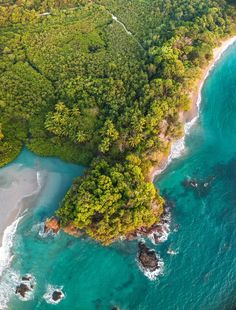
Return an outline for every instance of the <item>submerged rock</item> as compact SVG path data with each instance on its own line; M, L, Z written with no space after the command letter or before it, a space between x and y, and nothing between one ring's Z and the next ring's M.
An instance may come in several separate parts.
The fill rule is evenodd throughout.
M20 294L23 298L25 297L27 292L31 291L31 289L28 285L24 283L19 283L21 284L17 286L16 289L15 293L18 294Z
M47 232L51 231L56 234L60 229L60 219L56 217L52 217L52 218L46 220L45 224L44 225L44 233L49 233Z
M148 248L143 242L139 242L139 253L138 258L140 263L144 269L147 269L152 272L159 268L158 264L158 260L155 251Z
M197 192L198 195L205 195L209 192L208 191L216 177L214 176L209 176L209 177L203 180L200 180L188 178L187 179L182 182L184 183L182 183L185 188L188 188L193 190Z
M58 301L62 299L64 295L63 294L61 291L57 290L55 290L52 294L52 300L54 301Z
M186 181L185 179L183 183L184 187L189 188L197 188L199 185L196 179L187 179Z

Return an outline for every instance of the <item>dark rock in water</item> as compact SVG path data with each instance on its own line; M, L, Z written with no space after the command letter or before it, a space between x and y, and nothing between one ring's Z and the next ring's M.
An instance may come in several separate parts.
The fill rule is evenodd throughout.
M28 275L24 275L26 276L22 276L22 281L31 281L32 280L32 276Z
M193 179L188 179L184 181L183 184L184 186L188 188L188 187L192 188L190 187L194 188L197 188L198 187L198 183L197 180Z
M28 286L29 285L27 285L23 283L20 284L20 285L16 287L16 289L15 293L18 294L19 294L24 298L26 293L31 290Z
M212 183L215 179L217 177L213 176L209 176L209 177L203 180L189 179L184 180L183 185L185 187L194 190L198 195L203 196L208 194L209 190L211 187Z
M158 260L156 254L154 250L150 250L143 242L139 242L139 254L138 258L143 268L147 269L150 271L154 271L159 268L158 265Z
M57 301L61 299L62 299L63 295L63 293L61 291L57 290L56 290L52 293L52 297L53 301Z
M46 233L50 231L51 231L56 234L60 229L60 219L56 217L52 217L52 218L46 220L45 224L44 225L44 233Z
M119 308L117 307L112 307L111 310L119 310Z

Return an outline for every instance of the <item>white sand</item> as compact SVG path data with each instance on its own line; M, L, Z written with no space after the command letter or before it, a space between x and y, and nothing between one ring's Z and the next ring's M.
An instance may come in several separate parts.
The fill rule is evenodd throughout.
M1 169L0 172L0 247L2 244L2 240L3 234L5 229L15 221L23 212L29 205L29 200L31 200L40 192L39 172L33 169L23 167L19 164L15 164Z

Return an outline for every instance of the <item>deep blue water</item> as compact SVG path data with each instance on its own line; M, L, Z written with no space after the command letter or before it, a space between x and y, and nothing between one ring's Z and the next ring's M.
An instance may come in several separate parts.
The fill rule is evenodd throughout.
M200 118L186 139L186 154L173 162L155 183L161 191L174 205L172 212L172 228L179 226L178 231L173 231L166 242L157 246L153 246L165 261L164 274L154 281L147 279L138 268L136 260L137 250L137 242L120 242L110 247L103 247L88 239L77 239L61 233L55 237L42 238L39 234L39 224L57 208L61 199L75 176L83 173L82 167L64 163L57 159L42 159L25 150L16 161L28 167L39 167L48 171L50 177L39 198L35 203L35 207L29 210L18 226L12 250L14 255L10 269L7 269L1 282L11 284L11 274L21 275L31 273L36 279L34 298L28 301L21 301L15 294L10 294L9 310L48 309L109 310L113 306L118 306L123 310L197 310L201 309L210 310L234 309L236 305L236 140L236 44L224 54L203 87ZM58 305L48 304L43 297L49 285L61 286L66 296ZM195 189L183 187L183 181L189 177L211 185ZM178 251L178 255L169 255L166 250L170 247Z

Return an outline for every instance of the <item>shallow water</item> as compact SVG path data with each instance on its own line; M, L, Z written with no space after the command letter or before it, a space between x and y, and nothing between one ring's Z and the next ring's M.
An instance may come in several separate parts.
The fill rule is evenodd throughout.
M105 248L88 239L76 239L61 232L57 237L45 237L40 234L40 223L58 207L59 202L75 176L84 172L80 166L66 164L56 159L42 159L25 150L18 159L17 162L31 168L37 165L48 171L49 178L34 208L29 211L20 222L14 240L13 250L14 257L10 268L6 269L0 284L0 302L2 292L9 292L3 296L11 298L7 309L15 310L52 309L104 310L116 305L121 309L142 310L151 310L200 309L209 310L234 309L236 304L235 292L236 288L236 230L235 225L236 213L236 88L236 45L233 45L224 55L212 72L203 89L200 118L186 140L186 154L180 159L174 161L157 181L157 185L165 196L174 203L172 214L172 232L166 242L155 247L165 263L164 275L151 282L139 269L136 262L137 242L120 242L110 247ZM19 276L27 273L34 275L36 284L31 301L21 301L14 293L14 286L19 280ZM48 304L43 297L49 285L62 288L65 298L57 305ZM198 188L185 188L182 183L188 177L193 177L202 182ZM166 251L170 248L176 251L178 255L169 255Z

